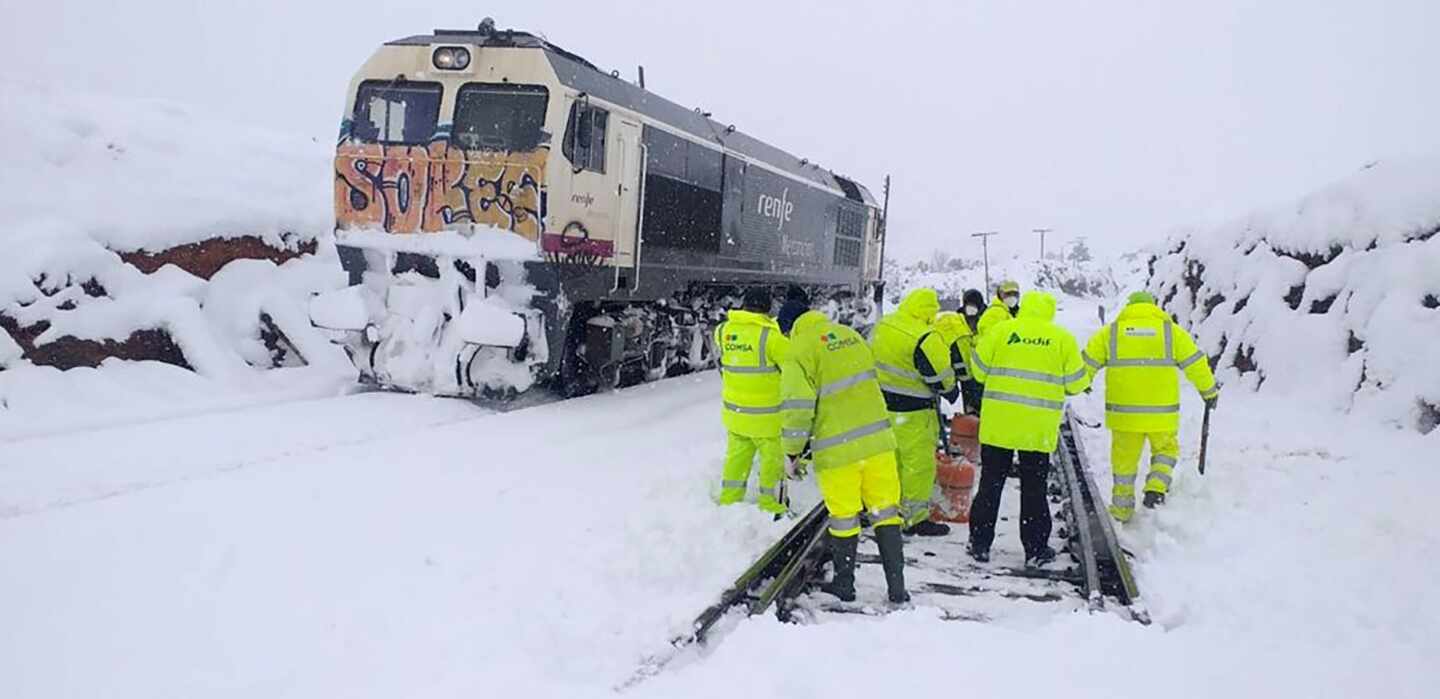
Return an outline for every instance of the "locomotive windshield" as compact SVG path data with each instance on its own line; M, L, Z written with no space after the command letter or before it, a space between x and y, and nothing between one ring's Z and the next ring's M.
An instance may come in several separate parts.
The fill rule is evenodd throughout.
M441 85L436 83L389 81L367 81L361 84L357 93L351 136L361 141L388 144L425 144L435 132L441 103Z
M470 84L462 87L457 96L453 138L462 148L490 151L532 151L540 146L549 92L543 86L498 84Z

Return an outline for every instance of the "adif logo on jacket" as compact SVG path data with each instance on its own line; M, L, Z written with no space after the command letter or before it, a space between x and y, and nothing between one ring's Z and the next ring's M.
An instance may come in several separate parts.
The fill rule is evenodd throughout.
M1034 346L1050 346L1052 341L1048 338L1039 337L1037 338L1025 338L1021 336L1016 332L1013 331L1007 342L1007 346L1019 343Z
M826 333L819 336L828 351L833 351L859 343L855 337L843 337L833 333Z

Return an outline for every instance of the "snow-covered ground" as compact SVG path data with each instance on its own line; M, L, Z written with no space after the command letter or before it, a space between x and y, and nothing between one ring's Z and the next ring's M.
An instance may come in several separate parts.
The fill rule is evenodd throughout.
M607 695L671 637L785 527L749 507L717 508L712 503L722 450L717 377L706 374L497 415L454 401L375 393L8 442L0 470L0 600L5 602L6 633L0 637L0 694L7 697L154 696L458 696L512 692L559 697ZM1429 696L1428 661L1440 648L1440 597L1431 583L1440 546L1427 503L1440 481L1429 458L1440 438L1380 428L1233 390L1216 414L1208 476L1194 474L1198 404L1187 396L1183 465L1167 510L1143 513L1121 533L1138 557L1139 584L1157 623L1147 629L1112 615L1060 614L1038 627L943 622L924 609L811 627L781 625L768 616L741 623L705 653L686 657L629 692L639 696L825 696L946 690L1008 695L1078 690L1079 695ZM1062 319L1082 336L1096 325L1093 303L1066 299ZM1084 437L1097 468L1104 471L1105 434ZM1094 418L1104 397L1098 391L1078 405Z

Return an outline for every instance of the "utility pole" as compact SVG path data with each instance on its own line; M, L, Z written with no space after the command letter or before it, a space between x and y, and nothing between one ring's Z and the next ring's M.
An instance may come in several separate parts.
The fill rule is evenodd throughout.
M1038 233L1040 237L1040 259L1042 263L1045 258L1045 235L1054 230L1050 228L1037 228L1032 230L1032 232Z
M988 295L991 291L991 283L988 265L988 239L990 236L997 235L998 231L982 232L972 233L972 237L979 237L982 241L982 246L984 253L985 285L986 288L985 293Z

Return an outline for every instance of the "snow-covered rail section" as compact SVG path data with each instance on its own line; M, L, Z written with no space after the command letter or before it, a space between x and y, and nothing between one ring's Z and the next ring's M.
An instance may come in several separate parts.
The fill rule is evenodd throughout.
M994 563L978 564L966 557L964 534L912 539L905 542L906 578L912 601L905 606L934 608L942 620L986 622L1010 614L1034 613L1034 602L1047 605L1041 613L1050 614L1054 608L1093 613L1113 612L1143 624L1150 623L1127 558L1113 530L1109 515L1086 466L1086 456L1075 434L1075 417L1067 412L1054 458L1050 487L1051 503L1060 505L1058 536L1071 564L1029 568L1004 562L1023 557L1014 541L1002 536L994 543ZM632 686L659 672L689 646L714 640L730 622L772 611L782 622L817 623L847 615L882 615L896 608L885 602L885 582L874 538L863 534L856 573L857 601L845 603L819 592L828 560L824 544L828 512L820 502L754 561L713 604L697 616L688 634L672 640L670 650L647 659L622 688Z

